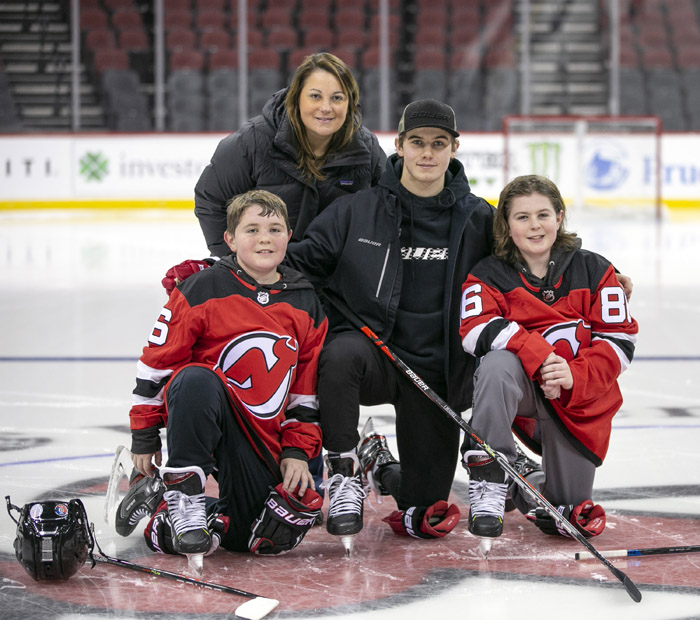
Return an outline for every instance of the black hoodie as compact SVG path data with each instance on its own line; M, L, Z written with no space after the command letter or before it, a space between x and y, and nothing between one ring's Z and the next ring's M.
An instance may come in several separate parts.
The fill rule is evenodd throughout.
M380 337L393 345L398 321L400 329L407 328L397 344L417 355L421 354L420 318L411 326L399 318L404 285L411 291L411 284L406 284L405 266L401 250L402 204L400 178L402 163L395 153L390 157L378 186L334 201L309 226L302 242L289 244L285 262L301 272L317 286L326 287L329 292L345 301L358 318ZM424 283L431 290L406 293L405 302L420 304L422 294L441 301L441 326L432 317L429 329L441 334L441 341L434 344L441 350L439 368L435 368L435 355L430 353L430 371L447 382L447 401L454 409L463 410L471 406L472 378L475 361L462 350L458 331L459 325L461 288L470 270L478 261L491 253L493 240L492 227L494 208L484 200L472 194L462 164L454 158L447 171L445 189L434 199L449 212L449 234L446 240L447 253L442 280ZM342 317L329 306L327 310L331 332L352 329Z

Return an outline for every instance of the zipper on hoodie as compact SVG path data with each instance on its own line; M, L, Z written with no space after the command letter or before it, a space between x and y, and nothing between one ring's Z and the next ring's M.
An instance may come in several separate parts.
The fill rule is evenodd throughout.
M380 276L377 289L376 288L375 298L379 298L380 291L385 274L390 252L391 248L391 243L389 243L386 250L385 257Z

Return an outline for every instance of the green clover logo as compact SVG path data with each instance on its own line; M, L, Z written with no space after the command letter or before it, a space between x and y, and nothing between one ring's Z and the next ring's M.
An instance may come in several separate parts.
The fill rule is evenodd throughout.
M93 181L100 181L109 174L108 165L108 160L99 152L94 153L88 152L80 159L80 173L88 182Z

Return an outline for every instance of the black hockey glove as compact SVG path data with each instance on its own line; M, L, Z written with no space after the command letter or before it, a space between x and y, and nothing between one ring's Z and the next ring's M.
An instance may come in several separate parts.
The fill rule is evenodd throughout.
M284 491L280 482L271 492L265 502L265 506L256 521L251 526L252 532L248 545L251 552L261 555L275 555L288 552L298 545L315 522L317 516L321 511L323 500L315 490L308 488L301 499Z
M451 531L459 522L461 514L457 506L441 500L428 507L412 507L404 511L397 510L383 519L392 529L397 534L426 539L443 537Z
M158 507L146 526L144 532L147 545L153 552L177 555L172 543L172 525L165 500L163 500ZM220 545L222 536L229 530L229 518L218 513L207 515L207 528L211 535L212 543L210 548L205 555L211 555Z
M590 500L586 500L577 506L569 505L560 505L555 507L559 513L571 523L584 537L589 538L596 536L603 532L606 524L606 517L604 509ZM571 536L561 524L552 517L543 508L539 507L532 510L526 515L527 519L533 522L544 533L550 535L558 535L571 538Z

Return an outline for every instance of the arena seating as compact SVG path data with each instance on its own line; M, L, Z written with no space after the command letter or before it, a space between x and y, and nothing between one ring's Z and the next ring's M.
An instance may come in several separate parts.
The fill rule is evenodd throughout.
M651 114L660 116L665 131L700 131L700 35L699 18L700 3L693 0L622 0L620 4L621 32L620 40L621 94L621 114ZM610 25L603 14L601 29L605 32Z
M445 99L455 107L462 129L475 131L500 129L501 116L519 112L520 87L518 25L520 19L517 0L389 0L389 106L392 125L401 108L412 99L430 96ZM248 116L256 115L272 93L286 84L304 55L323 50L334 52L352 66L361 88L363 119L371 129L379 129L380 96L383 91L379 69L379 0L247 0L247 45L250 76ZM700 130L700 0L620 0L620 43L621 114L656 114L662 117L665 130ZM167 128L199 127L217 131L234 130L239 124L238 75L238 0L167 0L164 4ZM147 0L82 0L80 18L85 64L97 91L105 88L101 77L105 71L132 71L139 80L135 90L145 97L149 119L152 115L153 51L153 3ZM170 89L173 72L199 72L205 86L192 103L183 104L181 94ZM599 0L596 8L599 19L598 30L592 34L601 46L599 62L604 65L609 48L609 0ZM109 129L126 128L136 124L116 117L113 108L104 109ZM103 102L116 99L112 93L100 92Z

